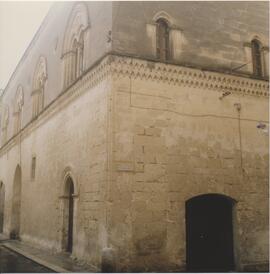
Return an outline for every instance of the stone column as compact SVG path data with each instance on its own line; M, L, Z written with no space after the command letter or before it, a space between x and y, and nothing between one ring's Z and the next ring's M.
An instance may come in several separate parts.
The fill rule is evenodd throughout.
M15 112L14 113L14 126L13 130L14 136L18 131L18 120L19 112L17 111Z
M77 76L78 78L81 74L82 76L83 68L83 45L81 44L79 44L77 51Z
M37 97L38 101L38 112L39 114L42 110L44 105L44 86L43 86L41 87L40 88L38 94L38 99Z
M64 58L64 88L65 88L71 84L75 78L74 75L74 71L75 71L73 63L74 63L74 52L72 51L70 51L66 53L63 58Z
M77 77L77 50L72 52L71 51L70 66L70 82L68 83L72 83Z

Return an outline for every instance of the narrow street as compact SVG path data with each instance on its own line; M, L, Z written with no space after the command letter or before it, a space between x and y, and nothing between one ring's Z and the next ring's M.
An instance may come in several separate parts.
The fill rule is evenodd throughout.
M4 247L3 247L0 242L0 273L48 273L52 273L53 271L38 264L28 259L23 256L8 249Z

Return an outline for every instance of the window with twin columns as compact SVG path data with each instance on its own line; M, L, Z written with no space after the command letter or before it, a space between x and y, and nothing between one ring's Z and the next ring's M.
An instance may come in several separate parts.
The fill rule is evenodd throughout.
M83 73L84 69L85 50L87 46L87 34L89 27L89 20L87 6L83 3L75 4L75 5L71 12L68 23L66 29L64 38L62 59L63 63L63 88L66 88L76 81Z
M47 68L46 59L42 56L41 56L38 61L34 74L33 81L33 87L31 95L32 97L32 118L34 118L43 110L44 106L44 92L47 79Z

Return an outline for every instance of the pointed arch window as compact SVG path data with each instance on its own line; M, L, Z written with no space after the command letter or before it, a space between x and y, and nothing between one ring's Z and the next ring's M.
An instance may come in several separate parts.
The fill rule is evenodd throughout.
M7 135L9 120L9 109L7 105L4 109L3 115L2 126L2 145L4 145L6 143L7 139Z
M76 4L72 11L66 28L63 46L63 87L65 88L72 84L75 80L83 74L84 68L84 51L87 46L86 44L88 39L86 39L90 24L89 21L87 6L83 3L78 3L80 4Z
M77 44L76 52L77 64L76 70L77 72L77 77L81 76L83 72L83 59L84 43L84 34L85 33L81 32L78 43Z
M19 86L17 90L14 102L14 134L18 133L20 131L21 127L22 112L22 108L24 103L24 98L22 86Z
M169 59L169 28L168 23L165 19L161 18L157 20L156 25L157 23L157 28L156 32L157 36L156 40L157 42L156 48L157 54L157 58L161 60L161 61L165 61Z
M34 73L33 82L33 90L31 94L32 96L32 117L35 118L42 110L44 106L44 91L47 78L47 69L46 60L44 57L40 57Z
M70 55L70 62L69 67L70 65L69 72L68 70L69 75L67 75L69 83L71 83L75 80L77 76L76 75L77 59L77 41L78 40L74 39L72 45L72 49Z
M70 70L67 72L71 75L66 75L68 79L67 78L68 82L66 83L71 83L81 76L83 72L83 49L84 45L83 34L82 32L78 41L76 38L75 38L72 43L72 49L70 59Z
M252 55L253 71L254 75L260 77L264 76L263 75L262 58L262 46L259 40L255 39L254 38L251 42Z

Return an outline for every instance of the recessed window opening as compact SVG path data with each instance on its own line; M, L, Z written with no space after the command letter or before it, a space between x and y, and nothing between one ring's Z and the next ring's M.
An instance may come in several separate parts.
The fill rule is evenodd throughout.
M72 253L73 247L73 241L74 221L74 185L73 181L71 177L68 177L65 183L64 195L64 199L63 218L64 216L63 223L63 250L68 251L66 252Z
M34 156L32 157L31 172L31 179L34 180L35 179L36 167L36 156Z
M169 27L167 21L164 19L158 19L157 22L157 32L156 30L157 36L157 49L156 47L157 54L157 58L163 61L165 61L169 59Z
M253 68L253 72L255 76L261 77L263 76L262 61L262 49L260 41L256 39L255 39L251 41L252 51L252 56Z
M18 165L15 172L13 186L12 202L11 207L12 205L11 212L11 221L10 238L13 239L19 239L20 237L20 230L21 210L21 192L22 182L21 167Z

